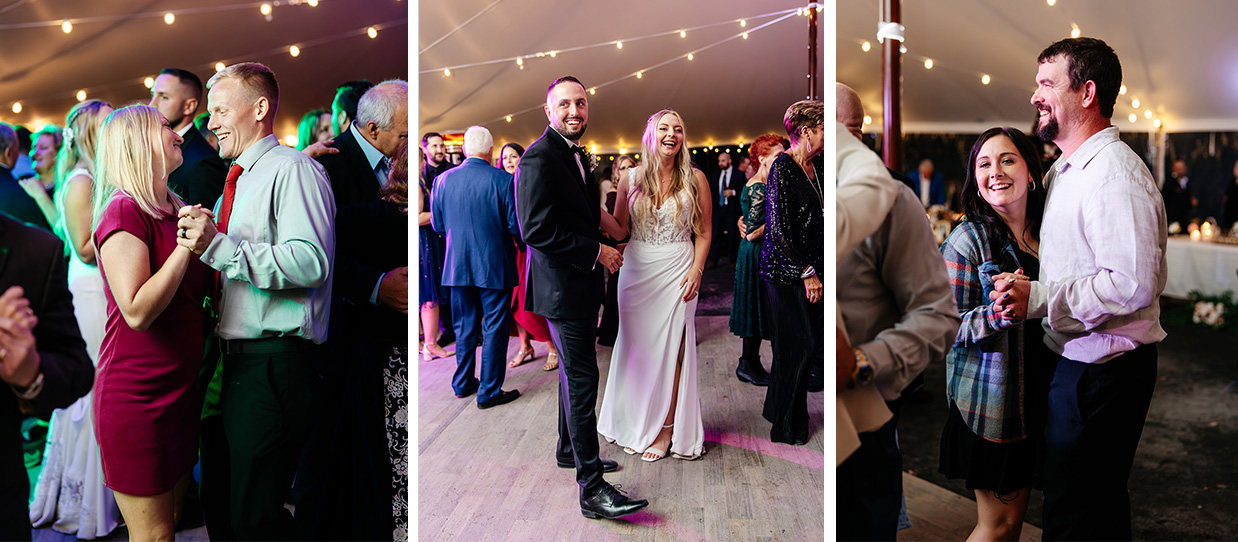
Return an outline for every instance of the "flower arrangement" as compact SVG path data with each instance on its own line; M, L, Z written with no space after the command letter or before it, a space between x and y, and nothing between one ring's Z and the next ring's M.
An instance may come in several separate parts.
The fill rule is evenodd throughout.
M1235 302L1233 292L1228 290L1221 295L1211 296L1205 296L1196 289L1188 293L1188 304L1183 307L1175 314L1168 315L1171 323L1183 325L1194 324L1208 327L1219 330L1238 332L1238 303Z

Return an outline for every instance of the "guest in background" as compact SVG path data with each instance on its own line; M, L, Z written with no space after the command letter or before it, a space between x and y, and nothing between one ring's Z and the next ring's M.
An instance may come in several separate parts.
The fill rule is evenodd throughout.
M218 153L203 137L194 122L195 114L201 105L204 91L201 79L193 72L176 68L165 68L155 80L149 105L156 108L168 121L173 130L184 139L180 147L184 163L169 175L169 189L189 204L212 208L221 196L227 172L227 166Z
M219 143L218 138L215 133L207 128L210 121L210 113L205 111L196 116L194 122L194 126L217 153L219 149Z
M770 339L770 331L761 314L761 282L759 276L759 255L765 230L766 181L773 161L786 150L783 138L773 134L765 134L757 138L749 148L749 155L761 165L755 175L751 177L741 192L740 199L742 224L738 227L742 236L737 254L732 309L729 321L729 327L732 333L742 338L742 349L735 375L742 381L758 386L769 386L769 375L760 361L760 346L762 339Z
M0 211L8 214L21 221L30 223L47 231L51 231L51 227L36 201L29 196L12 174L12 170L19 156L18 138L12 125L0 121Z
M909 173L922 204L926 209L933 205L944 205L946 201L946 191L942 174L935 171L932 159L926 158L920 161L918 169Z
M951 411L942 434L939 471L952 479L963 479L976 496L979 519L969 538L977 540L1018 540L1033 485L1039 486L1038 449L1042 442L1047 395L1047 367L1052 355L1044 345L1041 319L1016 321L998 312L987 294L1002 277L1020 280L1039 276L1039 236L1045 200L1039 152L1031 140L1015 128L993 128L981 134L970 151L962 193L966 221L954 229L941 248L962 322L946 361L946 390Z
M315 527L315 540L407 540L408 456L408 349L407 314L382 304L355 304L354 323L349 333L355 355L346 360L340 416L330 440L321 444L329 449L320 508ZM392 269L407 266L407 251L392 248L407 246L408 204L408 140L401 140L392 160L392 166L378 200L340 207L336 217L337 238L354 240L340 244L339 257L351 256L375 268Z
M1225 198L1222 228L1224 233L1228 235L1232 229L1234 224L1238 221L1238 160L1232 164L1231 177L1227 190Z
M803 100L791 105L784 116L784 124L791 144L790 151L777 156L771 165L768 177L765 232L759 258L764 307L773 347L771 374L763 415L772 424L771 441L799 445L808 443L807 397L810 373L816 360L824 360L822 283L818 270L824 269L824 243L822 173L813 166L812 159L822 152L823 133L823 104L819 101Z
M414 210L417 216L419 228L419 268L420 274L419 291L419 310L422 338L421 355L424 361L447 357L454 352L446 350L438 344L440 333L440 307L445 303L449 303L449 297L441 282L442 276L444 247L442 237L433 231L430 195L430 190L424 176L424 168L419 168L419 189ZM419 155L423 154L419 148Z
M433 228L448 239L442 283L450 288L454 328L460 344L457 350L457 368L453 376L452 388L458 398L464 398L476 392L478 409L485 409L509 403L520 396L519 390L501 390L504 380L511 290L516 282L515 247L510 238L518 233L512 175L491 166L493 140L488 129L474 125L465 132L464 149L469 155L464 164L445 173L431 193ZM479 381L475 374L476 342L480 332L483 339Z
M25 127L20 125L14 127L18 142L18 149L19 155L17 161L12 169L13 176L18 180L30 177L36 174L33 165L33 160L31 156L32 146L31 132Z
M1198 200L1195 194L1198 187L1189 179L1185 160L1177 159L1172 162L1171 177L1165 180L1161 192L1168 223L1178 222L1182 227L1182 231L1186 231L1186 224L1195 217L1193 212L1198 205Z
M746 175L732 164L732 156L727 152L723 152L718 155L718 173L710 177L711 198L713 203L712 220L713 243L706 267L711 268L717 265L722 258L733 260L738 243L738 233L735 224L740 214L739 203L739 193L747 179Z
M363 95L374 85L367 80L360 80L347 82L337 87L331 110L332 118L332 137L337 137L343 134L357 117L358 106Z
M737 168L745 174L746 178L751 179L756 174L757 168L752 167L752 160L748 154L743 154L739 159L737 166Z
M111 114L100 130L97 171L100 182L96 192L94 243L98 248L107 301L107 319L94 395L95 428L105 482L113 491L132 537L142 540L172 539L181 504L173 489L188 482L197 459L199 415L202 403L195 386L204 346L204 300L210 281L209 269L178 244L177 211L185 203L167 188L168 174L181 165L180 138L154 107L135 105Z
M542 368L546 371L557 369L559 360L557 352L551 339L549 327L544 317L525 310L525 288L527 257L527 248L517 234L513 241L516 247L515 263L517 274L517 282L513 289L510 311L513 317L513 325L520 340L519 350L511 359L508 366L514 368L536 357L531 341L545 342L548 347L547 358ZM515 176L520 157L524 154L524 148L516 143L508 143L501 148L500 159L503 170Z
M67 409L56 410L51 420L47 450L30 510L30 520L35 527L50 523L53 530L87 539L106 536L118 525L120 514L113 492L104 486L96 436L92 394L87 394ZM107 102L89 100L75 105L66 118L66 126L75 127L73 140L60 159L63 163L75 165L72 170L62 174L65 179L55 197L58 219L53 230L69 250L68 287L73 296L74 313L91 362L99 366L101 346L105 338L108 302L92 236L95 219L94 195L96 182L93 175L99 127L113 110Z
M59 128L53 125L48 124L33 135L34 143L31 155L35 172L35 176L19 180L23 188L30 197L36 201L49 224L55 224L59 219L59 213L56 209L53 199L55 193L57 168L56 169L57 156L63 144L63 137Z
M23 460L21 425L24 416L33 415L46 420L57 409L66 407L90 391L94 381L94 371L73 315L72 294L68 291L63 244L51 233L25 224L4 213L0 213L0 249L21 257L8 257L0 270L0 351L0 437L0 540L31 540L28 503L30 495L29 479Z
M612 272L608 269L604 269L606 291L603 303L603 310L601 319L599 323L597 336L599 345L613 348L617 336L619 320L617 296L620 268ZM621 155L615 159L609 179L609 190L602 194L603 206L607 213L614 215L617 201L617 188L620 182L626 182L636 163L632 158L626 155ZM615 239L603 230L600 239L602 243L617 249L622 253L626 247L627 238Z
M331 112L326 109L315 109L305 114L299 123L296 149L302 151L307 147L315 143L326 142L334 138Z
M424 163L421 168L421 174L428 189L432 193L439 175L456 166L447 157L445 144L442 136L435 132L428 132L421 137L421 147L424 157ZM450 300L450 290L446 288L446 295L441 298L441 302L438 306L443 333L437 343L441 347L455 342L455 332L452 325L453 319L452 308ZM442 247L445 254L446 240L437 232L430 228L430 234L439 237L438 245ZM430 207L428 199L423 212L429 212Z

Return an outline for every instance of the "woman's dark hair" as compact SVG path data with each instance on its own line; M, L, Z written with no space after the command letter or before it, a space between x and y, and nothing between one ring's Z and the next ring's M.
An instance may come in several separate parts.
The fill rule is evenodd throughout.
M515 142L511 142L504 145L500 150L499 156L501 158L503 150L509 147L513 148L517 152L518 157L522 157L525 152L525 150L522 146Z
M1028 192L1025 229L1020 236L1028 236L1039 241L1047 188L1043 186L1043 172L1040 160L1040 155L1032 141L1023 132L1011 127L999 127L990 129L981 134L971 149L966 166L966 176L963 182L961 200L967 221L981 225L995 262L1002 270L1012 270L1019 266L1003 250L1007 243L1018 239L988 202L981 197L976 178L976 159L985 142L994 137L1004 135L1011 140L1027 166L1032 181L1036 186L1036 190Z

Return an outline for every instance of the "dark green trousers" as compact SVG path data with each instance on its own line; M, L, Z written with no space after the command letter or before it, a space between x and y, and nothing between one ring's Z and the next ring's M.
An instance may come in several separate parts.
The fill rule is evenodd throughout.
M220 396L221 415L202 420L202 495L209 536L214 540L291 540L300 538L291 514L283 505L294 478L297 462L312 427L321 414L318 407L323 385L319 374L323 356L322 349L305 340L296 351L262 354L225 354L223 358L223 384Z

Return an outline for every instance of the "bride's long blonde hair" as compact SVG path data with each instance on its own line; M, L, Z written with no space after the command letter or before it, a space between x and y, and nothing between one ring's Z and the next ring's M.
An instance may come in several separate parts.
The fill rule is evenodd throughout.
M672 114L683 124L682 115L671 109L664 109L654 113L648 120L642 138L642 154L645 158L645 164L638 169L635 175L635 189L629 197L633 200L632 221L656 222L652 209L661 205L663 196L660 190L657 175L661 165L662 158L658 151L660 145L657 135L657 126L661 118L667 114ZM680 190L687 189L692 204L691 228L695 235L702 235L702 212L698 197L693 168L687 149L687 131L684 125L684 141L676 154L672 159L673 163L670 184L670 194L678 194ZM675 217L678 222L680 215L681 203L678 197L671 197L675 205Z

